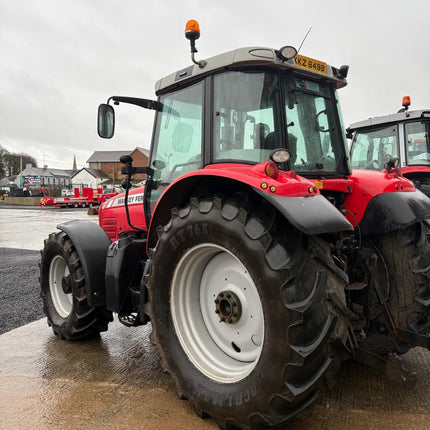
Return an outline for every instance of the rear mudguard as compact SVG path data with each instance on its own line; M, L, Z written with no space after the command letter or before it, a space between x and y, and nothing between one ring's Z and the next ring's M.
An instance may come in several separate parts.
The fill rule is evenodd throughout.
M319 234L353 230L353 226L336 207L331 204L326 198L319 194L305 196L295 195L284 195L265 192L258 188L246 183L230 178L205 174L197 176L186 177L174 183L166 190L158 201L151 222L149 233L149 246L155 246L157 238L156 230L157 226L166 224L170 218L170 210L175 207L179 207L188 199L200 191L205 189L210 195L223 194L233 191L238 192L256 193L271 204L296 228L306 234ZM308 186L306 181L306 190Z
M57 228L65 232L71 239L75 247L81 262L86 284L88 302L89 306L104 306L106 302L105 273L107 252L111 242L104 230L95 223L91 221L71 221L57 226Z
M289 197L272 195L258 191L257 192L270 203L295 227L300 231L308 235L338 232L341 231L353 230L351 223L345 218L343 214L332 205L326 198L321 195L317 195L310 197Z
M412 192L396 192L379 194L371 199L359 224L361 234L366 235L371 235L384 234L402 229L408 226L424 220L430 223L430 199L419 190Z

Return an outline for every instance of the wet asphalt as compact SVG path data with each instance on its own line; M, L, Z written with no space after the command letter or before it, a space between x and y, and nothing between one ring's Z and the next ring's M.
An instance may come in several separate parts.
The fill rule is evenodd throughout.
M97 222L97 217L87 215L88 209L62 209L15 206L0 203L0 301L2 305L0 311L0 334L44 317L38 279L40 251L43 247L44 240L51 232L55 231L57 223L78 219L87 219Z
M45 210L37 208L5 208L0 204L0 326L1 330L0 341L0 428L11 429L33 428L46 429L126 429L130 428L150 430L167 429L217 429L213 420L202 420L195 415L190 402L177 400L171 378L160 369L158 352L149 339L151 325L129 329L115 321L98 338L82 342L64 342L55 337L42 314L38 280L38 260L43 241L59 222L75 219L90 219L96 222L98 217L90 217L83 209L59 210ZM430 352L421 348L416 348L402 357L404 365L417 374L417 381L407 381L403 384L391 382L377 371L352 362L343 364L331 388L323 391L319 400L311 410L303 412L295 422L284 428L291 430L370 430L426 430L430 428Z
M42 318L44 315L42 311L42 301L40 297L38 278L38 263L40 255L40 251L26 250L21 250L9 248L0 248L0 301L1 305L0 316L0 335L13 329Z

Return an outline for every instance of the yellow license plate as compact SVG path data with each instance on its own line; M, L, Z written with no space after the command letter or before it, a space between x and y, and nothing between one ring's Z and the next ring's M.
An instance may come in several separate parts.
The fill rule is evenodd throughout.
M295 64L300 67L317 72L325 74L327 73L327 64L323 62L307 57L299 55L295 55Z
M313 182L317 188L321 190L324 189L324 183L321 181L314 180Z

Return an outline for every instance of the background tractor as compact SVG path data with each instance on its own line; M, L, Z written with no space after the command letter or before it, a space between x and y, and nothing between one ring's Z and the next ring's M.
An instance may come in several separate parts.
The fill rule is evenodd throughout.
M135 168L131 156L122 156L125 192L106 201L100 206L99 223L79 221L62 224L45 242L40 265L40 283L45 312L56 336L70 340L87 338L107 329L113 313L128 327L152 323L152 340L159 348L163 368L172 375L178 395L189 400L200 417L212 417L222 429L275 427L286 423L315 401L322 383L333 375L342 360L352 358L384 370L398 368L390 377L403 377L401 366L392 366L396 356L415 346L429 347L430 201L392 166L385 171L351 171L336 90L346 85L347 66L335 68L323 62L298 55L292 46L276 49L257 47L238 49L199 62L195 59L198 24L192 20L186 28L194 64L156 82L157 101L116 95L99 107L98 128L100 137L112 138L116 114L111 104L129 103L155 111L155 121L148 168ZM130 189L132 175L147 173L145 187Z
M351 164L353 169L365 169L382 170L391 158L398 158L403 175L414 182L415 186L430 197L430 109L409 111L410 97L405 96L402 103L403 107L397 113L379 117L375 117L352 124L347 130L348 137L353 139L351 147Z

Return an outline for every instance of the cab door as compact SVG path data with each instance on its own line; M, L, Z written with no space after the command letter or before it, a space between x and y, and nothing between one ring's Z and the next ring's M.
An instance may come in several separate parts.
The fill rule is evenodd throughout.
M153 142L149 165L152 170L152 176L148 177L145 193L145 212L148 226L157 202L164 191L173 181L188 172L202 168L203 164L202 154L203 138L203 98L204 80L194 84L160 96L159 101L159 108L155 121Z

